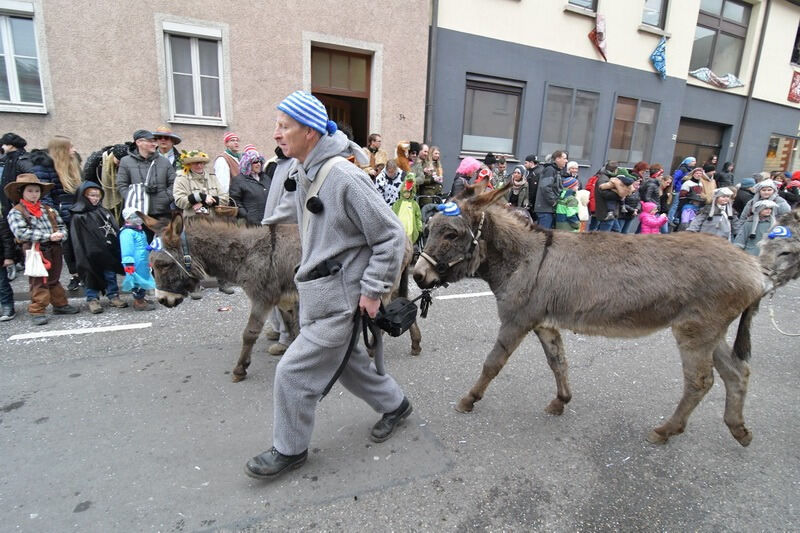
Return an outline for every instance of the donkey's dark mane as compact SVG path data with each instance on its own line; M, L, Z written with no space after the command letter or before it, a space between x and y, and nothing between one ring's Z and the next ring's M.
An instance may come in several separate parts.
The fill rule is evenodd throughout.
M236 224L235 219L228 217L219 217L195 216L194 217L184 218L184 224L186 228L195 228L199 230L205 227L222 230L233 233L233 232L246 235L254 235L263 234L269 231L269 226L240 226Z

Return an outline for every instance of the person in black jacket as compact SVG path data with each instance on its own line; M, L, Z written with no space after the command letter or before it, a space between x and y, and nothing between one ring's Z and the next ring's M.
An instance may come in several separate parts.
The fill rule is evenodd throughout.
M86 288L86 299L91 313L96 314L104 312L99 300L99 292L105 292L111 306L118 308L127 307L127 303L119 299L119 289L116 274L124 274L120 257L119 230L113 214L102 206L103 191L99 184L90 181L82 183L76 195L77 199L71 209L72 215L69 231L69 235L74 251L77 267Z
M231 180L229 195L238 207L237 217L244 219L248 226L260 226L265 212L265 206L270 186L271 178L263 171L265 162L264 157L255 150L248 150L242 155L239 164L240 174Z
M534 222L537 220L534 208L540 177L544 167L539 163L538 158L535 154L531 154L526 156L524 164L526 171L526 177L528 184L528 195L529 199L528 204L528 210Z
M744 178L739 185L733 203L733 208L736 216L739 216L748 202L752 200L755 195L755 192L754 188L757 181L753 178Z
M13 291L10 285L6 268L14 265L16 256L16 249L13 235L10 230L7 220L4 216L0 216L0 252L2 252L2 268L0 268L0 322L11 320L15 317Z
M734 188L734 164L731 162L725 162L723 165L722 170L716 173L715 177L717 186L719 188L725 187Z
M32 165L30 161L29 156L25 149L27 142L24 138L12 132L7 132L0 139L0 145L3 152L3 156L0 160L0 169L2 172L2 178L0 181L0 206L3 216L7 215L13 206L4 193L5 186L14 181L19 174L31 172Z
M552 162L544 165L544 168L539 180L534 208L537 216L537 222L539 226L545 229L553 229L555 220L555 206L560 196L562 185L562 178L561 174L567 163L568 157L565 151L555 151L552 156Z

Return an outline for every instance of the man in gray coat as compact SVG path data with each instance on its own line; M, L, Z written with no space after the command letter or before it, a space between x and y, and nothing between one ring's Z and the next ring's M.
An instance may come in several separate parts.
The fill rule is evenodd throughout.
M246 462L246 475L260 479L271 479L305 462L313 428L316 406L327 384L331 381L347 352L356 309L374 318L379 308L380 297L389 292L399 272L405 248L405 233L399 221L384 202L366 174L350 162L341 159L333 163L318 193L307 198L309 190L326 162L336 156L347 156L361 150L329 121L323 104L309 93L297 90L279 104L274 138L284 154L297 160L292 172L297 186L294 198L301 235L302 255L295 279L300 299L300 333L277 365L273 391L274 401L273 448ZM370 438L380 443L389 438L398 424L413 411L401 388L391 376L379 374L363 348L356 344L339 379L343 386L384 416L372 428ZM267 219L266 223L277 223L281 220Z
M116 178L117 188L123 200L127 201L129 189L136 184L142 184L148 201L147 214L156 218L169 218L173 199L173 188L175 177L175 170L170 161L156 152L156 143L154 134L147 130L140 130L134 132L133 137L136 148L129 151L127 156L121 158Z

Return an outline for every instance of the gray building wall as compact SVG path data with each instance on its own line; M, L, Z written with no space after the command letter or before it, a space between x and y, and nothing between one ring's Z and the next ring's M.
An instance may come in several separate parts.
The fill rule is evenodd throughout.
M665 81L653 73L479 36L440 28L437 37L437 63L434 96L430 111L433 115L431 132L427 140L441 148L446 172L445 191L449 189L455 171L460 161L467 74L474 74L524 82L515 155L521 160L529 153L539 154L540 128L547 84L594 91L600 94L590 166L580 168L583 182L605 162L613 121L614 107L617 95L657 102L660 106L650 163L659 162L669 169L675 148L675 137L682 117L713 122L728 126L722 139L721 162L732 156L731 142L735 142L745 100L742 96L687 85L684 79L668 77ZM737 177L744 177L761 170L770 134L776 132L788 135L797 135L800 111L784 106L753 100L738 160Z

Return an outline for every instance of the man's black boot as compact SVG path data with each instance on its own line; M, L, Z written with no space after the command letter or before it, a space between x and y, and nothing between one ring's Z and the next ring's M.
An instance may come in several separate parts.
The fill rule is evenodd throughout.
M269 450L264 452L248 461L245 467L245 473L250 477L258 479L274 479L286 471L295 469L301 466L307 460L307 450L297 455L290 456L282 454L273 447Z
M404 397L400 405L395 411L384 414L382 418L374 425L371 431L370 437L373 442L383 442L390 438L394 430L401 421L410 415L413 409L409 401Z

